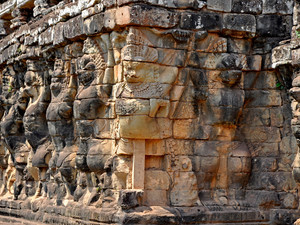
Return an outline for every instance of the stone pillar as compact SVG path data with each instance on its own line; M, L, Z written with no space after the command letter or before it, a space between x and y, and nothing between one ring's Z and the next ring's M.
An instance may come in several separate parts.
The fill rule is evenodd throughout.
M134 140L133 143L133 160L132 179L132 185L133 189L144 189L144 185L145 169L145 140Z

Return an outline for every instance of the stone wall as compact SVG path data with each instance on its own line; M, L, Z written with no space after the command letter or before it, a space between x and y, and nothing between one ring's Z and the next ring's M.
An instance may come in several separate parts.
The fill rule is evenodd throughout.
M152 0L83 0L79 1L11 0L0 5L1 33L0 47L1 103L1 192L0 213L56 224L98 224L102 223L129 224L187 224L191 223L236 224L292 224L298 216L298 157L292 166L297 150L297 125L297 82L291 74L297 70L297 57L291 58L289 49L297 48L298 3L291 0L226 0L174 0L170 1ZM291 101L290 92L296 100Z

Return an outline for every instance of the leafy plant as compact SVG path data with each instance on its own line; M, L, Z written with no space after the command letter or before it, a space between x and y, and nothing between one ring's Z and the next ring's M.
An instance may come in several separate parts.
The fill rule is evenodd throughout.
M276 87L277 88L281 90L285 89L284 88L284 86L278 81L277 80Z
M11 92L13 88L12 84L11 83L10 81L8 84L8 92Z

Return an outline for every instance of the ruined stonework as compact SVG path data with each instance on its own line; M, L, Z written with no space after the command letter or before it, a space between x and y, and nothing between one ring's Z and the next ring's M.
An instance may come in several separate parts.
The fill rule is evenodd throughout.
M300 182L299 123L300 81L299 75L300 2L290 0L72 0L9 0L0 2L0 115L1 119L0 160L0 214L55 224L293 224L300 216L298 191Z

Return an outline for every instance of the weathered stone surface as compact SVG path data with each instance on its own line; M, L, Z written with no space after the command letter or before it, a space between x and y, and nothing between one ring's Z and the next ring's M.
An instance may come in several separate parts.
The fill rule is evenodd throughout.
M184 13L181 17L180 23L180 27L183 29L201 29L211 31L220 30L222 25L222 18L216 13L204 12L196 14L194 13Z
M208 10L209 9L219 11L230 12L232 7L232 0L220 1L222 0L208 0L207 3Z
M257 14L262 12L262 0L245 1L241 0L233 0L232 3L232 12L243 13L250 13Z
M64 24L64 37L68 38L66 39L72 39L70 40L76 39L80 37L84 34L83 25L83 20L81 16L79 16L72 19L71 19Z
M196 177L193 172L175 172L174 181L174 186L171 191L170 196L170 200L172 205L176 206L177 205L191 206L196 204L198 200L198 195L195 191L197 188L196 181ZM180 180L185 178L189 178L185 180L189 181L188 182L182 185L180 184Z
M300 155L297 151L300 134L299 92L300 84L298 73L299 53L297 3L292 24L292 1L255 0L251 1L231 0L226 1L214 0L201 1L191 0L151 0L59 1L27 1L5 2L0 5L0 115L0 213L56 224L140 224L292 224L298 205L297 186L300 181ZM12 29L2 20L10 20Z
M223 18L223 30L226 34L230 34L234 36L245 36L254 37L256 32L256 21L255 17L256 16L243 14L244 15L234 14L225 14Z
M292 24L291 17L289 16L275 15L259 15L257 18L257 31L258 35L262 36L271 37L281 37L288 36L290 35L290 31Z
M170 182L170 178L167 172L163 171L155 170L147 170L145 173L145 189L152 190L169 190Z
M170 11L146 5L136 5L132 7L130 6L125 6L118 9L117 8L116 15L116 24L121 25L119 26L132 25L140 25L154 27L170 28L175 26L178 22L178 15Z
M99 33L102 31L103 31L104 25L104 14L102 13L90 17L84 20L84 26L83 24L84 33L88 35L91 35Z
M269 0L263 0L263 14L279 13L282 14L292 14L293 8L293 1L289 0L285 1Z

